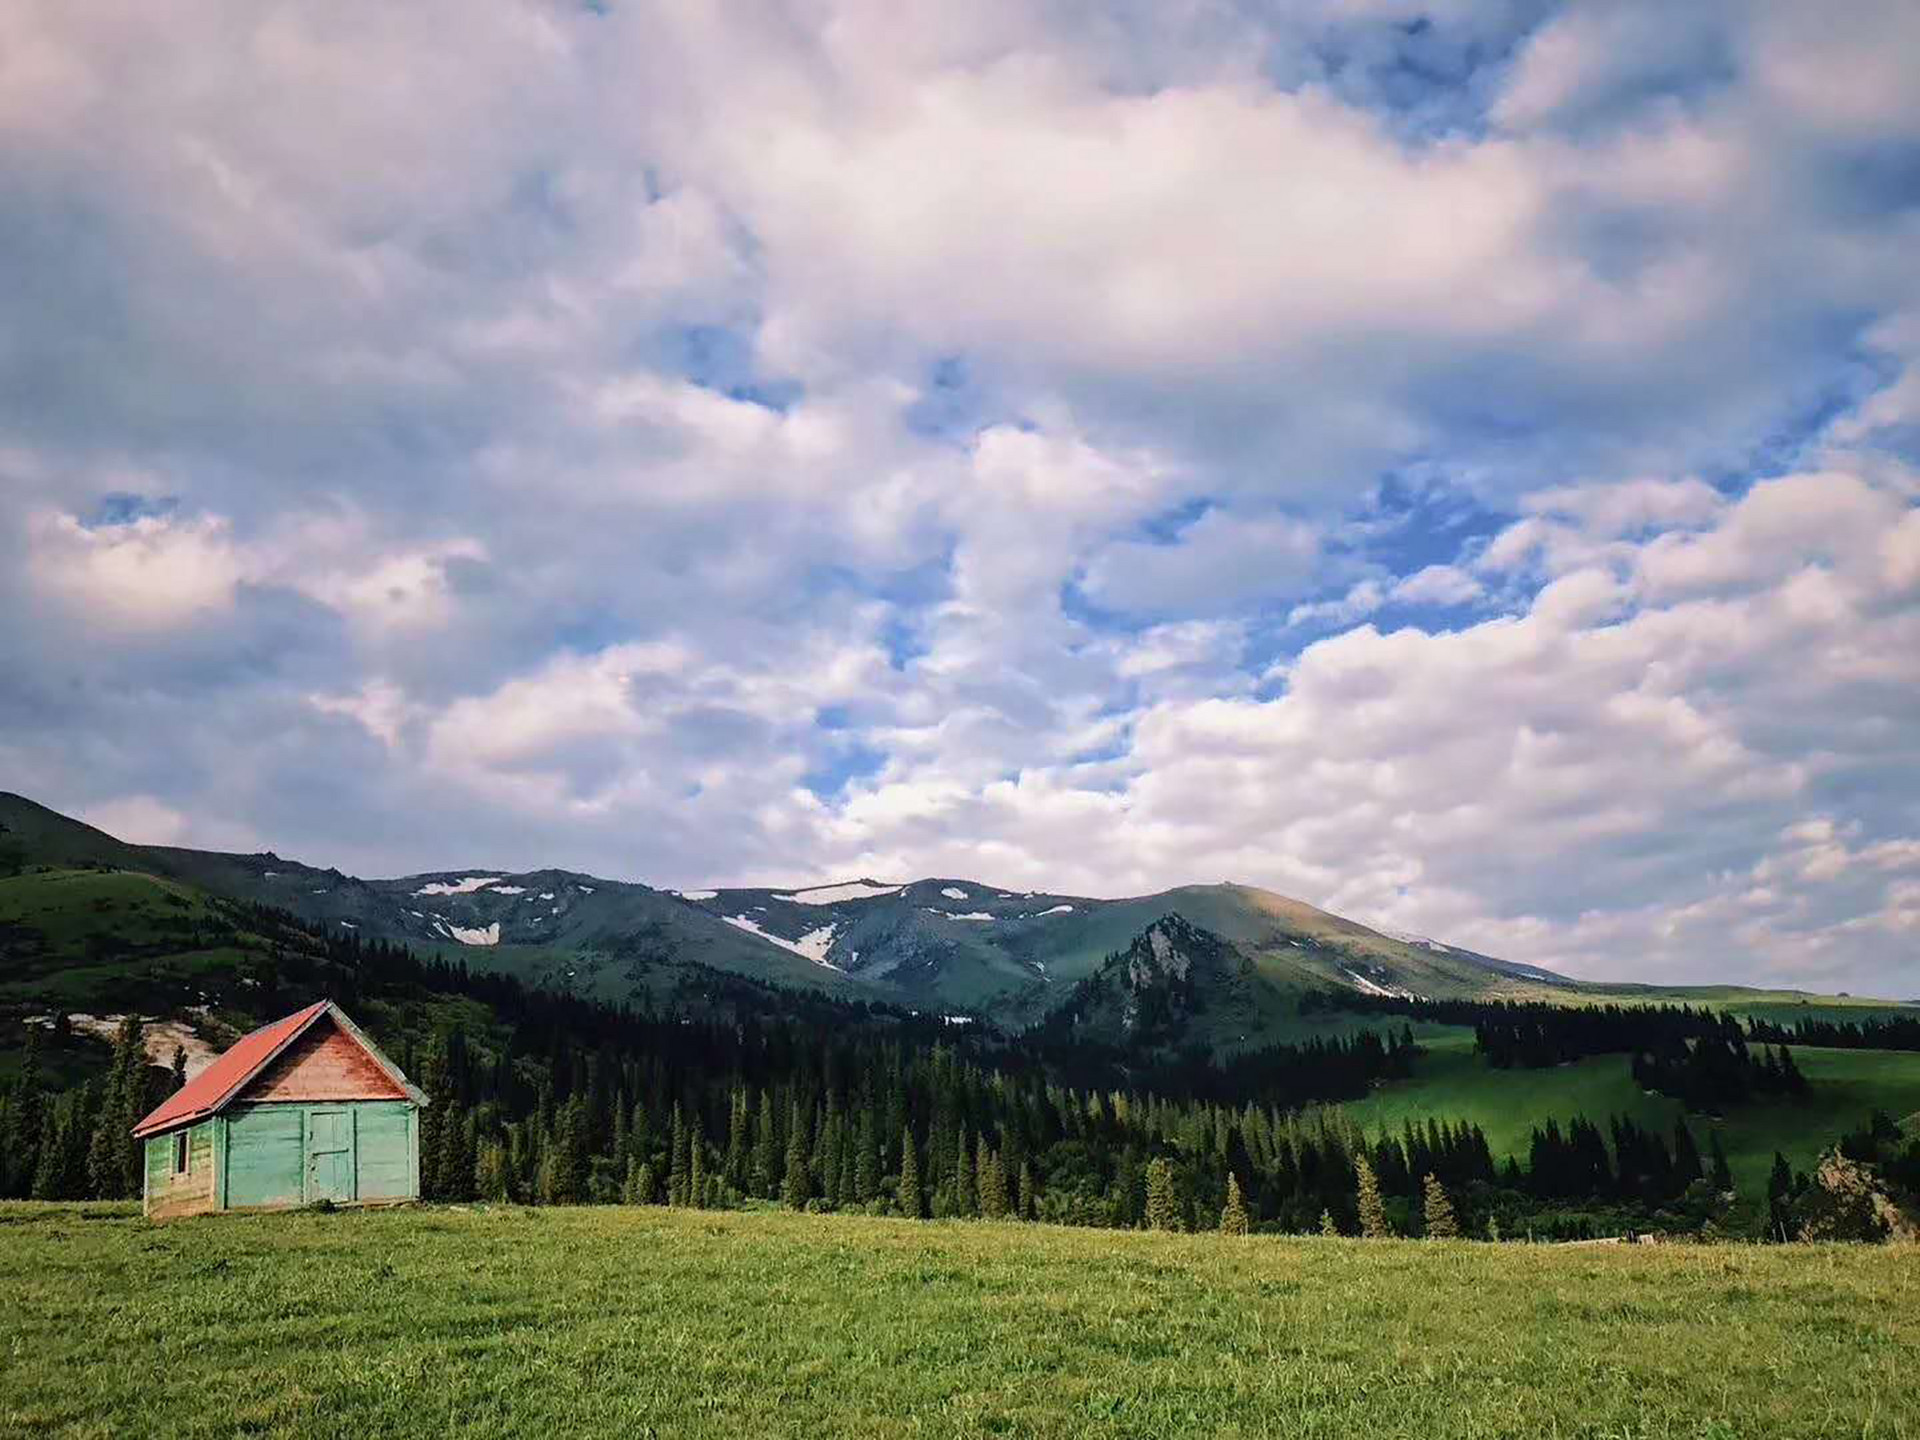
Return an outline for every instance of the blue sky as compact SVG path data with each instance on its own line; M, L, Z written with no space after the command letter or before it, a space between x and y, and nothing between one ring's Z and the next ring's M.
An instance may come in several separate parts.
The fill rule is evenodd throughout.
M928 4L809 0L594 5L68 6L27 0L0 61L0 263L12 280L0 349L0 781L133 838L280 852L364 873L553 863L678 886L941 874L1107 896L1227 877L1519 960L1623 979L1743 980L1920 995L1920 471L1919 13L1908 3L1553 4L1522 0Z

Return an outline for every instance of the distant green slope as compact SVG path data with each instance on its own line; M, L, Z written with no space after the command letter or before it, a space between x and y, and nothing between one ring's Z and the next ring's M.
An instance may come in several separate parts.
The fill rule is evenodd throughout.
M1525 1165L1530 1131L1550 1117L1565 1121L1579 1114L1603 1124L1610 1115L1623 1114L1667 1132L1685 1111L1678 1101L1645 1092L1634 1083L1626 1055L1603 1055L1547 1069L1495 1069L1473 1051L1472 1031L1435 1027L1421 1040L1428 1053L1416 1061L1412 1079L1383 1086L1364 1101L1347 1103L1343 1110L1371 1133L1435 1119L1468 1120L1482 1127L1497 1158L1514 1155ZM1797 1169L1810 1169L1819 1152L1879 1108L1901 1121L1920 1113L1920 1053L1797 1047L1793 1056L1811 1084L1809 1096L1797 1101L1770 1100L1731 1108L1719 1118L1696 1115L1686 1117L1704 1152L1710 1133L1720 1132L1745 1206L1762 1198L1772 1157L1779 1149Z

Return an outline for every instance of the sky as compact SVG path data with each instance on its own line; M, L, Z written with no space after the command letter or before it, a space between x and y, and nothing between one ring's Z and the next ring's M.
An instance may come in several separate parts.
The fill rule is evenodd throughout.
M672 887L935 875L1106 897L1223 879L1268 887L1373 923L1587 976L1920 994L1920 18L1912 1L1180 0L596 0L154 4L13 0L0 69L0 783L134 840L278 853L363 874L557 865Z

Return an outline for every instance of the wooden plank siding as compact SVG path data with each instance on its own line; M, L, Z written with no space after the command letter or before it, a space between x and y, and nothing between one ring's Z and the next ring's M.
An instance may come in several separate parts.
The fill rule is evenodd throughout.
M220 1122L213 1118L189 1129L188 1169L183 1175L173 1172L176 1131L149 1138L146 1144L146 1172L145 1213L154 1218L166 1218L206 1212L218 1208L217 1196L215 1131Z
M406 1100L406 1093L354 1040L330 1020L323 1020L294 1042L248 1085L240 1098L255 1103L275 1101L298 1102L380 1099Z

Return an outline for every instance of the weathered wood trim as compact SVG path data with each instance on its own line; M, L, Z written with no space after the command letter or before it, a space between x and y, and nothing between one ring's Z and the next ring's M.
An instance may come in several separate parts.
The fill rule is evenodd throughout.
M227 1206L227 1165L229 1148L226 1116L217 1114L211 1121L214 1128L214 1194L216 1210L225 1210Z

